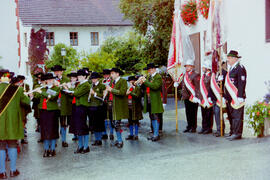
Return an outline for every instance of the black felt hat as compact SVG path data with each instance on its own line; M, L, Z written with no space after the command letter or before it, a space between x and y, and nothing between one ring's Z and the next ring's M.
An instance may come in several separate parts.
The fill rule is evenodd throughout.
M56 65L50 69L53 71L65 71L67 69L65 69L60 65Z
M69 77L77 77L77 72L72 72L66 75Z
M52 73L48 73L46 74L45 75L44 80L56 79L54 78L56 78Z
M156 68L159 67L154 64L154 63L150 63L146 65L148 66L143 69L146 70L154 68Z
M95 72L92 72L91 77L90 75L90 79L96 79L101 77L99 73Z
M119 75L124 75L124 72L122 71L118 68L113 68L109 71L119 73Z
M111 70L109 69L103 69L103 73L101 74L106 75L110 74Z
M89 74L89 72L85 69L81 69L77 71L77 75L80 76L88 76Z
M241 56L239 56L237 51L233 50L232 50L226 55L229 57L241 58Z

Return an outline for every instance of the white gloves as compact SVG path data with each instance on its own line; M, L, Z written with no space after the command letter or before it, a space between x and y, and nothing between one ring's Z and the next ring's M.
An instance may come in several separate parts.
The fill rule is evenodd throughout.
M219 75L218 77L218 81L223 81L224 77L223 79L223 75Z
M208 101L213 104L212 99L211 101L211 97L208 97Z
M240 104L244 102L244 99L243 98L239 98L238 96L238 101Z
M195 97L193 99L194 103L199 103L200 104L201 103L200 99L199 99Z
M178 87L179 85L179 83L178 82L174 82L174 87Z

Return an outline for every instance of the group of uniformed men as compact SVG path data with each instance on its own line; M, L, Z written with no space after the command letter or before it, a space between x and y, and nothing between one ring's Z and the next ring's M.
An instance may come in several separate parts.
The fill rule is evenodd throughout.
M144 70L148 70L148 76L128 76L129 83L121 77L124 73L119 68L104 69L103 73L91 72L86 68L64 75L65 70L60 64L51 68L52 73L36 73L33 90L25 92L24 76L16 76L7 70L0 70L1 81L0 90L0 179L7 178L5 166L6 151L11 164L10 177L18 176L20 172L16 169L17 149L17 141L24 139L24 128L26 116L29 112L30 100L33 101L34 116L37 120L37 130L41 135L39 142L43 142L44 150L43 157L52 157L56 155L55 149L60 130L62 147L69 147L66 138L67 130L69 126L69 133L75 134L72 140L78 140L78 146L74 154L84 154L90 152L89 144L89 132L93 133L96 137L93 146L102 146L102 139L110 138L112 146L123 148L121 120L128 119L130 133L126 140L138 140L139 120L143 119L142 112L148 112L151 123L152 134L147 140L156 141L160 139L159 131L162 120L163 106L161 95L162 85L162 76L157 72L155 63L149 63ZM214 135L219 137L226 126L221 129L219 114L220 108L227 107L227 112L231 127L228 139L233 140L242 138L246 75L245 69L239 62L238 51L231 51L227 56L229 71L227 73L224 68L221 74L215 74L211 72L212 67L208 60L203 64L201 77L194 69L194 62L188 60L185 64L186 72L180 86L183 101L184 99L187 122L186 132L195 133L197 128L197 114L198 106L201 105L202 119L202 128L199 134L207 134L212 133L213 121L214 116L217 124L217 131ZM220 98L220 91L224 91L225 100ZM222 83L225 87L220 90L218 83ZM108 125L110 130L108 137L107 130ZM116 135L116 139L114 142L114 130Z

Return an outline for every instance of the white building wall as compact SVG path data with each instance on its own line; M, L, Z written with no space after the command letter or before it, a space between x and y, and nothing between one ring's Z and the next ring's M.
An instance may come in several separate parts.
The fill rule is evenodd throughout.
M257 1L253 0L226 0L226 8L225 10L227 15L228 47L228 51L232 49L237 50L242 57L241 62L247 69L247 85L246 89L247 95L247 103L250 104L257 100L261 99L267 91L266 87L264 83L266 80L270 80L270 43L265 43L265 0L259 0ZM203 62L204 56L204 32L207 27L207 21L199 14L199 20L195 26L185 26L190 34L200 32L201 42L201 62Z
M0 3L0 32L1 36L0 49L0 56L2 57L0 60L0 66L11 71L18 73L18 61L19 63L18 48L19 46L17 40L17 36L18 32L16 28L16 22L17 20L15 8L16 8L16 4L14 0L1 0Z
M63 43L69 46L70 44L70 32L78 32L78 46L72 46L79 52L85 51L86 52L91 53L96 52L102 43L108 38L113 36L114 37L123 36L124 34L133 30L131 26L108 26L88 27L80 26L74 27L71 26L67 27L41 27L44 29L48 32L54 32L55 40L55 45L59 43ZM91 46L91 32L98 32L99 34L99 46ZM53 46L49 47L50 51L54 50L53 49ZM36 28L34 29L39 29L40 27Z

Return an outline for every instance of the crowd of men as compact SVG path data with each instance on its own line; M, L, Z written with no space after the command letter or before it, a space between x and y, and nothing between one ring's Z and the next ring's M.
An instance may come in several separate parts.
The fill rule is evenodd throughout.
M92 72L87 68L65 74L65 70L60 64L51 68L49 73L36 73L32 91L24 83L24 76L16 76L7 70L0 70L0 153L0 179L6 179L7 175L5 165L6 159L10 159L10 177L14 177L20 174L16 168L17 150L18 141L22 139L22 143L28 143L24 140L25 134L26 115L32 110L37 123L37 131L41 134L39 142L43 143L44 150L43 154L44 158L56 156L56 141L61 136L62 147L68 147L66 136L68 132L74 135L73 140L79 142L74 154L85 154L90 152L89 141L89 134L94 133L95 140L92 146L102 146L102 140L111 139L111 145L119 148L123 147L121 120L128 119L129 133L125 140L139 140L139 121L143 119L143 114L148 112L151 123L151 135L147 139L154 142L160 140L160 128L163 119L162 115L164 111L161 94L163 81L161 76L157 71L155 63L149 63L144 70L148 71L148 76L130 76L125 80L123 71L117 68L104 69L102 73ZM198 134L207 134L212 133L214 116L216 122L217 130L214 134L217 138L224 132L225 124L221 130L219 110L226 107L230 126L229 140L242 139L246 76L246 69L239 63L238 51L231 51L227 56L228 73L224 68L220 74L213 73L211 61L204 61L201 76L194 71L194 61L185 62L186 73L180 85L181 95L185 105L187 126L184 132L195 133L197 128L197 111L200 104L202 115L202 128ZM225 98L220 97L222 90ZM224 88L220 89L220 82ZM30 101L32 101L32 106L30 109Z

